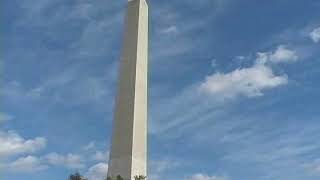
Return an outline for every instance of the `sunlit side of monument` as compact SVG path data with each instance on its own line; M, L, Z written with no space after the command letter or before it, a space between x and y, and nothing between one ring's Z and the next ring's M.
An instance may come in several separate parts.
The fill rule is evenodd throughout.
M132 179L138 175L147 176L147 103L148 71L148 6L146 0L129 0L126 19L126 29L120 67L120 71L118 89L116 100L113 127L112 141L109 164L108 177L115 178L119 175L126 180Z

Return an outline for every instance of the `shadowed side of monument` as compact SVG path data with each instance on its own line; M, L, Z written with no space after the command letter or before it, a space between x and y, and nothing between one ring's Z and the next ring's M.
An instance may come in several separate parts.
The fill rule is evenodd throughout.
M126 180L132 179L137 175L147 176L147 104L148 72L148 6L145 0L132 0L128 2L128 6L126 20L126 27L122 57L121 57L118 93L116 99L111 149L108 173L108 177L116 178L119 174Z

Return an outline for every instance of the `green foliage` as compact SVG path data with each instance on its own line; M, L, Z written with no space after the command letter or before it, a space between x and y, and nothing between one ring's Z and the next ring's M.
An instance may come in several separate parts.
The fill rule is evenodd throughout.
M146 178L146 176L138 175L140 176L135 176L134 179L137 180L145 180Z
M117 180L124 180L119 174L116 179Z
M69 180L89 180L85 178L78 172L75 173L70 175L68 179ZM108 177L104 180L124 180L124 178L123 178L119 175L114 179L110 177ZM140 176L136 176L135 175L134 180L146 180L146 176L138 175Z
M76 172L75 174L71 174L69 177L69 180L88 180L86 179L82 176L81 177L80 173Z

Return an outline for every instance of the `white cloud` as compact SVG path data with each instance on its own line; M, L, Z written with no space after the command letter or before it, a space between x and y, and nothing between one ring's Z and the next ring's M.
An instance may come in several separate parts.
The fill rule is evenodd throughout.
M251 64L253 65L238 68L229 72L214 72L201 81L186 87L175 96L167 98L162 98L157 100L159 105L152 109L156 114L152 117L155 120L151 124L151 133L158 134L167 138L177 137L193 129L194 127L203 126L214 119L221 118L220 116L225 112L219 106L227 104L230 100L234 100L240 97L252 98L264 95L267 91L288 84L288 76L285 74L278 74L272 69L278 65L269 60L266 62L261 62L258 54ZM265 53L274 57L281 57L278 55L274 55L276 51L281 51L285 46L279 45L272 50ZM245 56L246 61L252 60L253 55ZM161 114L157 109L162 109ZM294 53L300 57L300 54ZM245 58L240 56L240 59Z
M88 171L85 175L88 179L89 180L102 180L107 176L108 164L104 163L99 163L95 165L91 167L90 167Z
M286 75L278 75L274 74L273 70L270 64L286 63L293 62L298 60L298 56L296 51L288 49L284 45L280 45L274 51L257 53L257 57L254 64L250 67L235 70L228 73L216 73L206 77L206 80L201 84L200 89L201 90L216 97L222 97L222 99L231 99L240 96L254 97L263 95L263 91L277 87L288 83L288 79Z
M276 50L272 52L263 52L257 53L258 59L257 57L257 62L259 63L263 63L263 64L268 62L278 64L276 63L294 62L298 60L298 56L296 51L288 49L288 48L283 45L279 45Z
M1 131L0 132L0 145L1 143L0 150L0 157L20 154L27 153L33 153L42 149L46 147L47 141L46 139L42 137L38 137L34 139L30 139L26 140L20 136L20 135L13 131L7 131L9 132Z
M8 164L4 166L6 170L10 171L11 172L36 172L44 170L48 168L48 166L43 164L39 158L32 156L26 156L28 157L23 157L18 159L15 161Z
M84 150L89 151L93 149L95 149L96 145L97 144L93 141L91 142L90 142L85 146L83 148Z
M45 158L48 162L50 164L55 165L59 165L64 166L71 169L80 169L85 167L84 160L80 155L72 154L65 155L61 155L56 153L51 153L47 155L46 154Z
M161 30L161 33L168 34L174 34L178 33L178 29L177 26L173 25L170 26L165 28Z
M1 113L0 111L0 123L12 120L13 118L13 116L7 115L9 114Z
M227 179L226 177L214 176L210 176L203 174L196 174L190 177L186 179L189 180L227 180Z
M227 180L227 179L226 177L218 176L210 176L203 174L196 174L192 176L191 176L190 180Z
M311 31L309 35L312 40L316 43L320 42L320 27L317 28Z
M229 99L234 98L238 96L243 96L252 97L264 95L263 94L262 90L271 89L281 85L287 84L287 76L276 76L270 67L260 64L256 64L253 66L248 68L238 69L226 74L222 73L216 73L212 75L207 77L205 81L201 84L200 89L209 94L217 97L221 97L224 99Z
M109 153L107 150L106 152L96 151L94 155L92 157L93 160L98 161L107 161L109 157Z

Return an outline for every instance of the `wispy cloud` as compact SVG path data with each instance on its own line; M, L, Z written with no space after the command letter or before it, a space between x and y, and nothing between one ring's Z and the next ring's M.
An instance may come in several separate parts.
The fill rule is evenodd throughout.
M211 117L212 119L212 114L208 113L209 109L215 109L218 111L213 113L219 114L219 107L235 99L242 97L252 98L253 97L263 96L265 91L284 85L288 84L288 77L286 74L278 75L277 76L272 67L280 62L285 63L298 60L298 54L294 51L286 48L282 45L279 45L274 51L259 53L258 52L251 66L244 68L239 68L227 73L216 72L206 77L204 81L193 83L195 84L186 88L175 97L171 98L167 102L164 100L158 102L159 106L157 108L162 110L161 114L155 116L156 122L154 123L155 131L164 132L180 125L179 130L175 131L176 132L182 131L184 126L189 127ZM202 114L208 114L202 118L198 116ZM167 119L171 120L166 123L161 122ZM198 121L193 121L196 117ZM192 106L193 108L185 111ZM292 57L295 60L291 60Z
M109 157L109 151L103 151L105 152L100 151L96 151L92 157L91 158L92 160L105 162L108 161Z
M36 152L45 148L47 144L47 142L46 138L42 137L38 137L34 139L25 139L15 132L13 131L0 131L0 145L1 143L0 150L0 157L4 157L22 154L28 153L32 153Z
M311 31L309 35L312 40L316 43L320 42L320 27L318 28L316 28Z
M100 163L96 164L89 168L85 175L89 180L101 180L106 178L107 176L108 164L104 163Z
M170 26L165 28L161 30L161 33L166 34L174 34L178 33L178 29L177 26L173 25Z
M281 85L287 84L287 76L277 76L273 73L272 69L264 65L256 64L250 68L238 69L227 74L217 73L207 77L204 83L202 83L200 89L212 96L217 97L215 98L231 99L235 98L239 96L245 96L250 97L261 96L263 95L262 91L264 90L271 89L277 87Z
M288 63L297 61L299 57L296 51L290 49L283 45L279 45L276 50L272 52L263 52L257 53L258 57L256 61L259 63L264 63L262 64L269 63L276 63L274 64L283 63Z
M313 161L303 164L303 165L309 173L320 176L320 159L314 159Z
M81 169L85 167L85 165L84 160L82 156L76 154L72 154L62 155L55 153L51 153L47 155L46 154L45 158L48 162L49 164L57 166L63 166L72 169Z
M218 72L206 77L206 79L201 85L200 89L217 98L231 99L240 96L254 97L263 95L263 91L268 89L272 89L279 86L287 84L287 75L275 75L271 66L267 64L273 64L294 62L298 60L298 55L296 51L289 49L283 45L279 45L274 51L266 52L258 52L257 57L253 65L250 67L239 69L233 71L228 73L222 73Z
M1 112L0 113L0 123L1 123L8 121L12 121L10 120L14 119L14 117L5 113Z
M92 141L90 142L82 148L86 151L89 151L95 149L96 147L96 142L94 141Z
M154 159L150 161L150 165L149 166L150 172L148 178L152 180L160 180L164 178L164 177L168 177L168 171L171 171L175 169L181 165L177 160L169 159L164 159L158 160Z
M27 157L22 157L13 162L3 165L2 168L3 168L8 171L18 173L32 173L45 170L48 169L48 166L42 163L42 160L37 157L31 156L25 156ZM0 166L1 167L1 163Z
M242 163L253 164L258 163L260 164L258 168L262 169L267 179L281 179L285 178L296 179L303 179L309 176L308 175L305 164L309 164L309 168L316 168L314 159L307 156L314 153L320 146L318 143L312 143L318 137L314 135L318 128L313 128L304 124L303 130L298 127L299 125L296 127L282 127L281 129L262 133L257 133L262 131L257 128L250 128L255 130L246 136L242 136L238 133L233 137L242 137L240 138L229 139L229 143L237 147L242 147L236 152L228 152L222 161L231 161L231 163Z
M108 159L108 151L99 151L96 146L96 143L90 143L85 146L87 149L78 153L59 154L55 152L50 153L42 155L40 153L40 150L44 150L48 151L47 146L47 139L42 137L38 137L33 139L26 139L21 136L17 133L13 131L0 131L0 157L5 161L0 163L0 168L7 170L9 173L13 173L17 172L22 173L32 173L47 170L53 167L59 167L76 170L80 169L85 170L89 165L88 171L87 176L93 178L97 178L102 177L103 173L102 174L103 168L108 167L105 163ZM98 163L94 166L90 167L90 163ZM40 154L40 155L35 156L32 154ZM103 167L101 166L106 165Z
M193 175L190 177L185 179L188 180L227 180L227 179L226 177L218 176L211 176L204 174L199 174L201 173Z
M105 100L110 98L113 92L114 88L110 87L114 84L116 77L116 66L113 64L107 67L102 76L89 73L84 74L83 70L87 63L80 64L67 68L63 71L58 74L49 77L42 82L31 88L24 87L21 83L17 81L9 82L7 86L3 90L4 95L9 103L17 105L22 104L35 104L40 105L45 103L47 107L48 106L47 102L51 102L49 105L60 104L69 106L73 106L87 104L95 105L101 104L105 104Z

